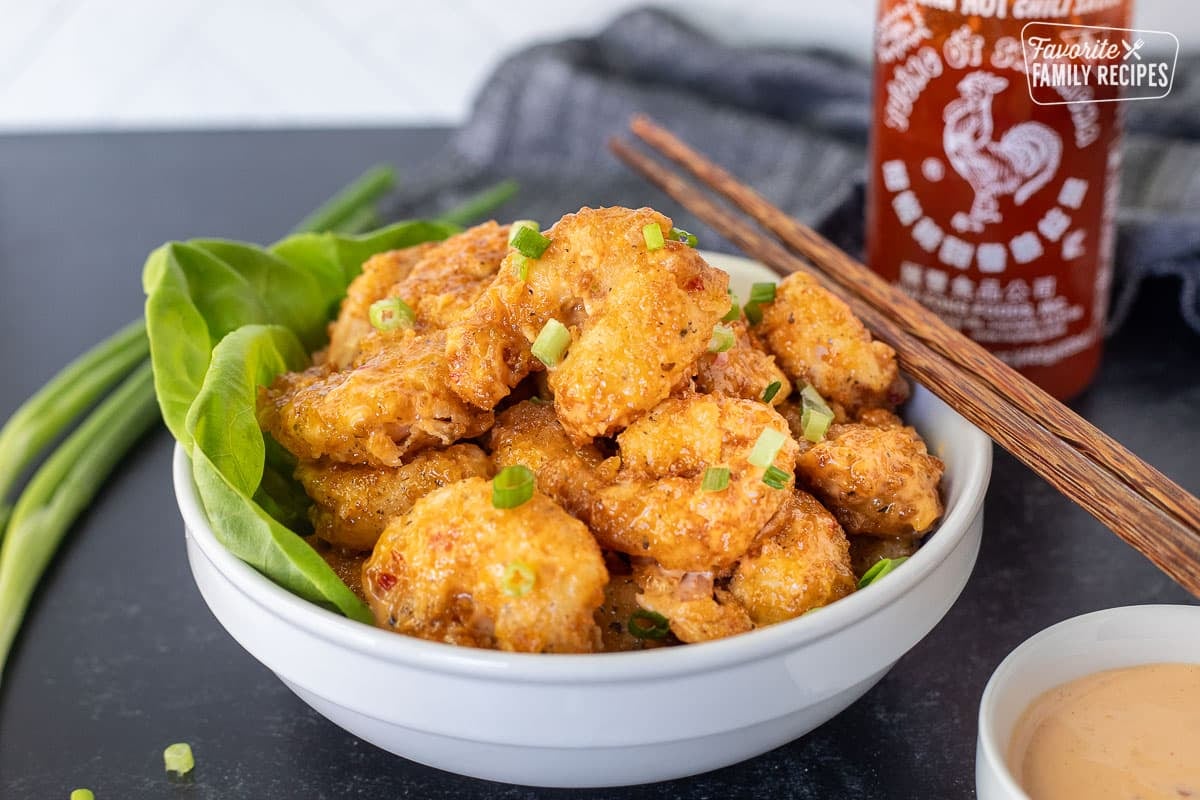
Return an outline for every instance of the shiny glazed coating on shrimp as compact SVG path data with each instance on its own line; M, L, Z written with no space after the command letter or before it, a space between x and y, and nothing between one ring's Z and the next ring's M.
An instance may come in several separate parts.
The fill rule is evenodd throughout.
M792 385L788 378L775 362L775 357L767 353L743 321L737 320L728 324L734 334L734 346L723 353L704 353L697 363L697 370L694 380L696 389L702 393L713 393L753 400L761 400L768 387L779 382L779 388L769 402L771 406L780 406L792 392Z
M894 415L880 410L863 417L874 424L853 423L831 425L824 441L813 445L801 454L797 462L797 475L830 510L849 534L914 537L927 532L941 515L943 509L938 489L944 467L940 459L928 454L925 444L915 429L906 426Z
M771 487L763 481L764 469L751 464L748 459L761 433L769 427L786 437L772 463L791 479L798 448L781 416L764 403L710 394L665 400L618 436L621 467L615 482L594 492L586 521L603 546L633 555L651 557L668 569L706 571L730 566L745 553L758 532L777 511L789 492ZM719 491L703 491L702 482L708 467L726 467L730 470L729 486Z
M899 374L895 353L887 344L872 339L870 334L846 304L819 285L807 274L793 273L778 284L774 302L763 306L763 321L755 328L789 377L799 385L812 384L825 400L842 405L851 413L865 407L895 406L907 397L908 387Z
M729 592L742 606L756 625L767 625L787 620L846 596L856 589L856 579L851 566L848 540L836 519L809 493L799 490L790 494L787 501L762 531L749 552L739 563L729 583Z
M491 409L531 370L542 367L531 354L531 345L550 318L569 328L572 340L563 360L551 370L549 382L560 421L577 444L617 432L670 394L688 376L694 362L707 348L713 326L728 309L728 275L707 265L695 250L668 237L663 247L650 251L642 229L654 223L668 235L673 221L651 209L587 208L564 217L545 234L551 243L539 258L526 260L514 250L505 260L496 279L461 320L448 329L447 352L452 382L460 397L480 408Z
M715 586L713 573L666 570L648 559L634 559L634 578L640 590L636 601L643 608L668 618L671 633L682 642L692 643L722 638L751 630L755 626L746 611L728 591Z
M608 577L600 550L585 527L540 492L515 509L493 508L491 483L480 478L469 478L436 490L417 501L409 512L390 523L363 569L363 588L379 625L408 635L452 644L525 652L592 652L599 647L600 634L593 615L603 602Z
M450 388L444 356L445 333L420 335L411 330L375 331L365 341L375 340L349 369L333 372L326 366L317 366L303 372L283 374L259 394L259 424L287 449L301 459L315 460L325 458L342 462L397 466L413 453L430 446L443 446L484 433L492 424L492 413L465 404Z
M328 461L303 461L298 466L294 475L315 503L309 513L317 536L331 544L353 550L370 551L391 519L408 511L417 499L437 488L471 476L491 478L494 473L490 458L475 445L465 443L420 452L400 467L385 467L361 464L346 464Z
M491 221L450 237L443 241L423 244L374 256L363 265L363 271L349 286L337 320L330 327L330 343L327 360L335 369L346 369L359 357L361 346L373 330L369 317L370 306L381 299L394 297L403 300L415 313L414 327L419 333L443 329L460 317L491 282L507 252L508 229Z

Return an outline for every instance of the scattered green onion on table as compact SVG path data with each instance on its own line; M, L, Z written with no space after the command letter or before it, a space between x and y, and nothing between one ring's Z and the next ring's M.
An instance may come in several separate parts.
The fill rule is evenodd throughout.
M166 771L184 775L192 771L195 765L194 755L189 743L176 743L166 747L163 754L164 760L164 766Z
M70 363L15 411L0 430L0 679L14 639L41 576L78 515L86 508L126 452L161 418L149 356L150 350L146 324L140 319L121 329ZM373 167L301 222L296 232L358 234L379 223L374 204L392 189L396 175L390 166ZM471 197L438 219L439 224L454 226L466 225L511 198L518 188L514 181L505 181ZM95 405L82 422L41 464L13 504L8 499L24 472L51 442L68 430L82 413ZM211 242L216 251L229 243Z

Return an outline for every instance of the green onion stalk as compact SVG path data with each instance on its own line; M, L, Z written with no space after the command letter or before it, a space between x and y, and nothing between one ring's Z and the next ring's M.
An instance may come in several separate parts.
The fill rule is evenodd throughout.
M22 405L0 429L0 680L11 647L40 577L76 518L90 503L124 455L160 418L155 394L145 323L138 319L70 363ZM395 174L390 166L374 167L303 220L294 232L336 231L347 234L361 233L380 224L373 205L394 186ZM508 200L517 191L514 182L507 181L475 195L439 219L464 225ZM6 501L21 476L49 443L66 431L76 418L119 384L54 451L36 471L14 505Z
M72 362L23 404L0 430L0 504L7 497L22 474L48 443L54 439L83 411L90 407L118 381L149 357L149 346L144 323L138 319ZM0 533L4 530L4 513L0 510Z
M7 655L38 580L73 521L91 501L108 475L129 449L159 418L151 366L148 361L136 369L50 456L33 477L13 509L8 533L0 553L0 658Z

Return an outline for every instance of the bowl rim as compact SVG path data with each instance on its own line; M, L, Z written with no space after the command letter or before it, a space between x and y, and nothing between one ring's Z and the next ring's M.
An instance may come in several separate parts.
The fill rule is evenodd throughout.
M897 601L933 572L960 543L973 521L981 512L991 471L992 449L991 439L960 416L959 423L966 434L955 440L955 448L965 454L966 468L954 478L961 487L957 501L948 508L935 534L890 578L803 616L728 638L678 647L616 653L574 654L531 654L469 648L400 635L355 621L293 595L232 554L217 541L196 493L188 454L176 442L172 468L175 493L188 535L222 576L247 597L283 621L366 656L432 671L516 682L614 682L669 678L725 668L744 662L765 659L833 635ZM705 253L706 260L761 271L767 269L754 260L722 253ZM929 391L914 381L915 394ZM947 406L942 413L957 414Z
M1007 742L999 742L994 727L997 706L1006 687L1020 671L1018 663L1057 640L1064 632L1115 620L1134 620L1151 616L1161 623L1165 614L1188 619L1193 627L1200 619L1200 606L1181 604L1139 604L1102 609L1074 616L1049 626L1030 636L1009 652L992 673L981 696L977 720L979 753L983 764L977 764L977 774L981 767L986 767L1005 793L1015 800L1028 800L1029 796L1018 783L1013 775L1006 756ZM1129 665L1162 663L1161 657L1139 662L1136 658ZM1084 675L1109 669L1101 666ZM1136 645L1136 640L1131 640L1131 647Z

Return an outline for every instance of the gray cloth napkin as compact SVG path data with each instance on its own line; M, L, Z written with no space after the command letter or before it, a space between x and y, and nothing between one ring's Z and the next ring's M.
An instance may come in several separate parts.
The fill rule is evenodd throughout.
M791 214L814 226L849 252L861 254L863 230L863 177L870 104L868 67L829 52L727 47L665 12L643 8L619 17L597 36L533 46L502 63L478 95L472 116L450 140L447 159L412 181L396 212L418 214L450 204L493 180L516 176L523 188L514 204L522 215L548 220L584 205L653 205L672 215L677 225L699 234L704 247L731 251L731 246L614 159L607 150L606 139L625 132L630 116L641 111L654 116ZM1144 278L1179 278L1181 313L1193 330L1200 334L1200 56L1180 60L1171 96L1163 100L1126 104L1127 132L1113 325L1121 324Z

